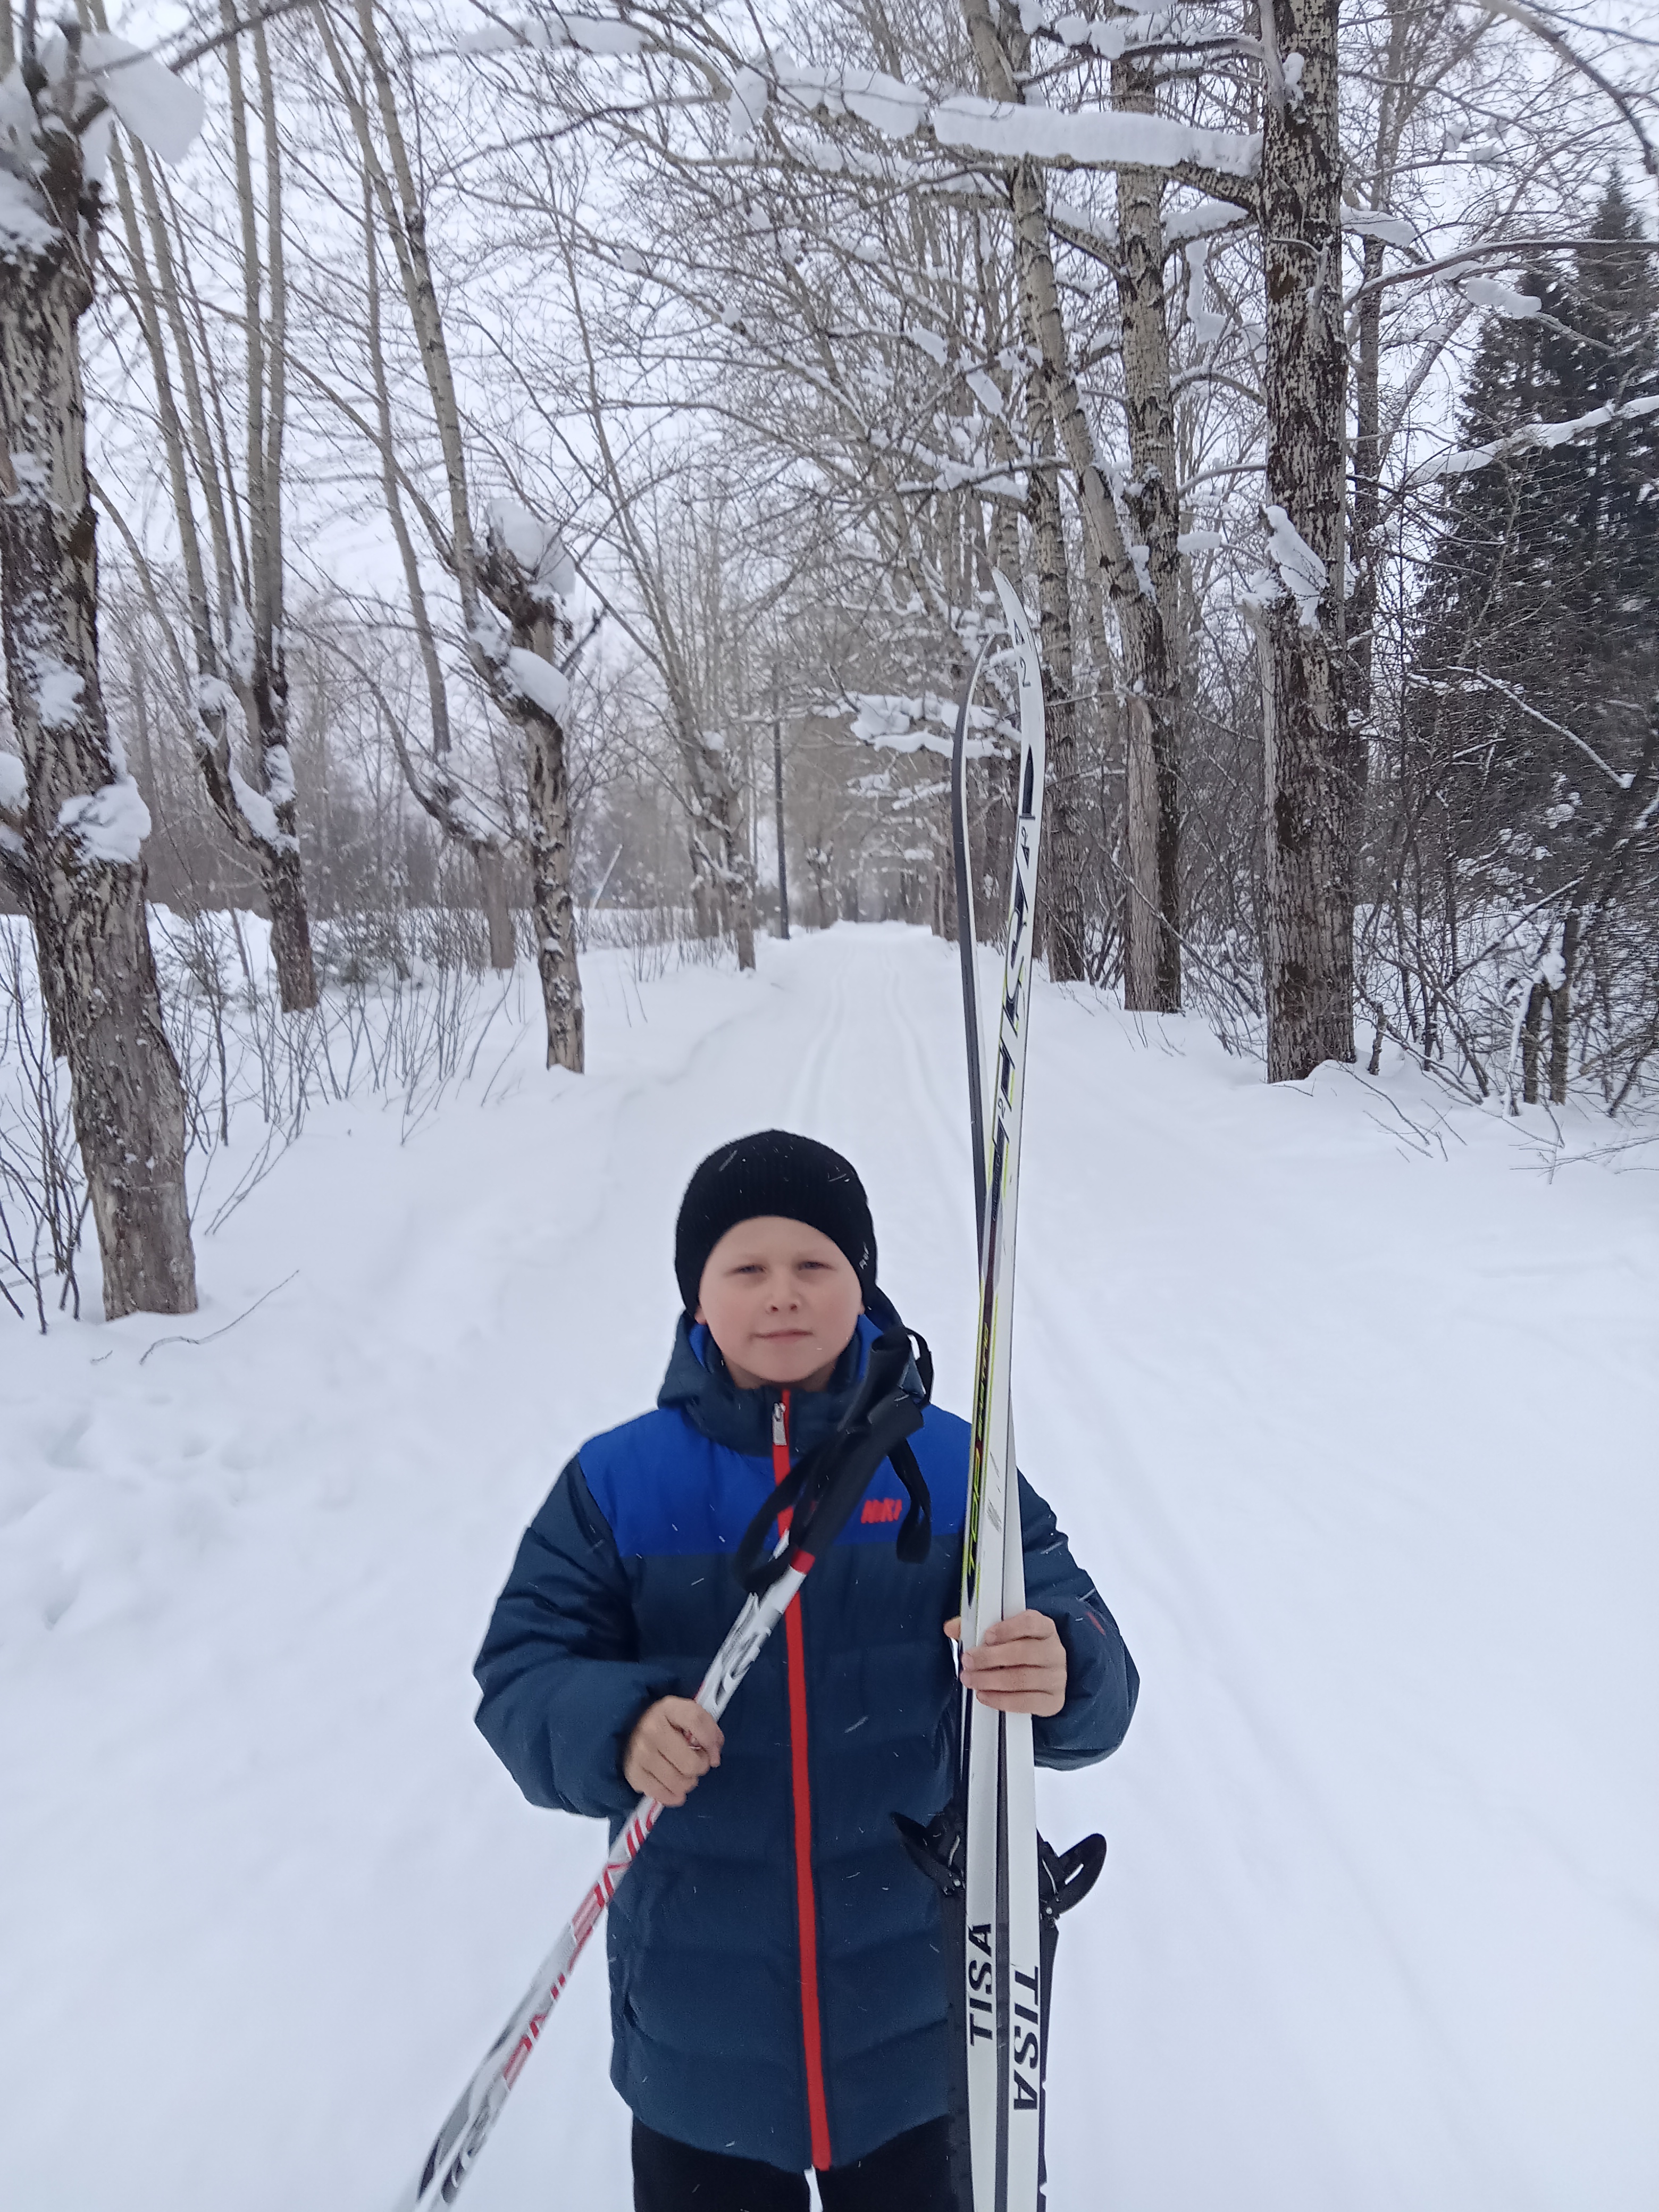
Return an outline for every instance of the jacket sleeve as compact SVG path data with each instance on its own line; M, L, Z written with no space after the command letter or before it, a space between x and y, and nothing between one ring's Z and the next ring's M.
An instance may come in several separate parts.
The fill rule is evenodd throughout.
M473 1668L483 1693L476 1723L531 1802L594 1818L624 1816L635 1800L620 1771L623 1748L637 1717L649 1704L678 1687L672 1670L639 1662L630 1588L611 1528L591 1496L578 1459L572 1459L525 1534Z
M1054 1619L1067 1656L1066 1702L1058 1715L1033 1720L1034 1749L1037 1764L1052 1768L1071 1768L1097 1762L1116 1749L1127 1732L1139 1690L1138 1673L1111 1614L1086 1573L1074 1562L1052 1510L1021 1475L1019 1484L1027 1606Z

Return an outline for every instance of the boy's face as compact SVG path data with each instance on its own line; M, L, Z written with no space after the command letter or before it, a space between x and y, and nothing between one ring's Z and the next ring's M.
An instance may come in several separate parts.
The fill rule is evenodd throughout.
M811 1389L823 1389L854 1332L864 1303L858 1274L838 1247L819 1231L783 1217L761 1216L737 1224L715 1244L703 1269L695 1319L707 1325L738 1387L791 1386Z

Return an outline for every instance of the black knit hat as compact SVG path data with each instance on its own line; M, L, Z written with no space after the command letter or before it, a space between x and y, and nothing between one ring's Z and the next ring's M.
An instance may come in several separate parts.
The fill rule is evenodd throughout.
M675 1273L688 1315L696 1310L702 1273L712 1249L734 1225L760 1216L776 1216L802 1222L824 1234L842 1253L857 1273L866 1299L876 1285L877 1249L872 1221L864 1186L849 1162L830 1148L806 1137L770 1129L730 1142L707 1157L694 1172L683 1200L676 1227Z

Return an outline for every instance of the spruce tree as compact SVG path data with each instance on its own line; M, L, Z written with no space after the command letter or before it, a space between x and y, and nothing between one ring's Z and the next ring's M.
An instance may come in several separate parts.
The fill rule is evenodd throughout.
M1612 420L1553 447L1534 447L1451 478L1441 501L1420 607L1411 726L1426 777L1439 784L1442 858L1464 904L1538 911L1539 925L1512 947L1528 994L1523 1030L1527 1096L1536 1097L1543 1009L1552 1007L1550 1091L1565 1096L1572 969L1607 952L1601 934L1610 899L1628 890L1631 791L1651 769L1654 695L1659 666L1659 415L1618 412L1659 394L1659 294L1652 255L1629 250L1644 233L1617 176L1606 186L1592 234L1569 269L1535 270L1520 288L1542 301L1536 316L1488 319L1461 409L1459 445L1478 448L1534 424L1567 423L1612 407Z

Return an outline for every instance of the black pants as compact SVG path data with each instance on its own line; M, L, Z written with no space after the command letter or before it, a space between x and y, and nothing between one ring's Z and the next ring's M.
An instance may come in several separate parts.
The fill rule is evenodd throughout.
M635 2212L809 2212L809 2189L806 2176L759 2161L695 2148L653 2131L635 2118L632 2136ZM821 2172L817 2175L822 2212L957 2212L948 2175L945 2120L939 2118L901 2134L859 2160Z

